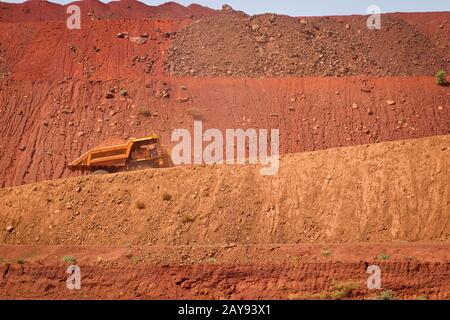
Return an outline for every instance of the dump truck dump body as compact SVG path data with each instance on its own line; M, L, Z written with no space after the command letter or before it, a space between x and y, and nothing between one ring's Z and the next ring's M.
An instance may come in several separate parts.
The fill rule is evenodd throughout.
M110 146L91 149L75 160L67 166L72 170L89 170L93 171L102 169L108 171L118 171L137 168L141 166L150 167L163 167L165 164L164 156L161 151L159 135L153 135L138 139L134 138L129 139L127 143Z

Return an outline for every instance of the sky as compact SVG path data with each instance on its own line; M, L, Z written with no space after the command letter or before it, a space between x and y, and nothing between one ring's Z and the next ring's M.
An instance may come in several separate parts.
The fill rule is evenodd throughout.
M177 0L176 2L185 5L196 3L212 8L217 9L221 8L224 3L231 5L234 9L243 11L249 14L270 13L286 14L293 16L312 16L333 15L366 14L366 9L371 5L376 5L380 8L382 13L393 12L419 12L442 11L450 11L450 0ZM152 5L157 5L169 1L147 0L140 1ZM64 4L72 1L54 0L49 1ZM4 2L24 2L17 0L0 0ZM102 1L106 3L111 1Z

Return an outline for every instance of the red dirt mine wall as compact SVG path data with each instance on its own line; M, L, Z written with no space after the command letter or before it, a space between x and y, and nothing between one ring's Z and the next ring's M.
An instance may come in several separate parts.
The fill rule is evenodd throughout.
M216 15L220 12L198 5L191 5L186 7L174 2L170 2L157 6L151 6L135 0L127 0L113 1L106 3L96 0L90 0L76 1L63 5L41 0L33 0L20 3L14 3L0 2L0 22L27 22L44 21L65 20L69 16L66 12L67 7L71 5L77 5L81 8L82 19L92 20L107 19L118 19L155 18L178 19L185 19L191 17L195 17Z
M159 75L163 73L164 55L170 45L170 34L187 23L168 20L143 20L138 23L128 20L104 20L84 24L80 31L68 30L63 22L52 22L21 24L17 23L4 23L0 25L8 31L0 34L0 69L3 73L0 77L17 80L53 80L78 79L101 80L120 79L135 79L150 75ZM121 33L125 34L123 38L117 36Z
M338 294L333 286L357 283L357 288L344 298L349 299L376 299L382 290L368 291L365 282L367 263L361 262L345 263L297 263L293 265L220 265L169 266L165 267L153 266L128 266L120 267L86 266L82 268L83 277L81 290L69 291L66 286L67 275L64 266L21 265L17 264L0 266L3 276L0 280L0 298L5 299L187 299L252 299L256 300L263 299L337 299ZM393 298L400 299L449 299L449 286L444 285L448 281L449 263L398 263L386 262L381 264L384 271L383 286L394 291Z
M382 78L353 77L349 78L248 79L150 78L137 81L50 81L2 81L0 88L0 148L0 187L70 176L66 165L86 151L109 139L124 139L143 136L152 133L161 134L165 145L171 147L170 134L176 128L192 129L194 118L200 116L205 128L218 128L222 130L229 128L280 128L280 152L283 154L337 147L446 134L450 134L450 109L448 88L437 86L432 77ZM120 96L120 87L127 91L127 97ZM111 90L115 91L109 100L105 96Z
M0 23L4 32L0 32L0 78L44 80L60 80L68 78L98 80L135 79L148 75L160 75L164 74L206 76L284 76L413 75L433 75L440 69L448 70L450 62L448 39L450 35L447 21L432 27L423 20L410 18L412 25L395 16L384 16L385 28L378 31L362 32L366 17L360 16L321 18L308 18L305 25L302 19L280 16L263 15L250 18L226 15L201 19L196 23L189 19L180 20L132 19L83 20L81 30L68 30L63 21L30 22L22 23L16 21ZM436 19L449 21L449 13L436 13Z
M450 135L412 140L331 149L285 156L281 159L278 173L273 176L261 176L260 166L246 165L184 166L166 169L143 170L106 175L94 175L42 182L11 188L0 188L0 236L3 244L78 245L208 245L230 243L252 245L267 244L384 242L403 241L407 242L422 241L448 242L450 238L450 190L447 185L450 178Z
M0 3L0 299L378 299L383 293L393 299L449 299L450 179L450 88L436 85L434 75L440 68L450 72L449 13L401 13L382 15L382 31L367 31L365 16L297 18L268 14L251 17L226 7L222 12L196 5L185 7L173 2L154 7L132 0L105 3L95 0L73 2L81 7L81 30L67 30L65 6L34 0L22 4ZM280 129L280 173L269 177L261 176L259 166L210 165L135 171L100 176L69 172L67 164L91 148L156 133L170 152L170 133L177 128L192 130L195 119L202 120L204 129ZM66 289L68 261L81 267L82 289L76 292ZM383 290L367 291L367 266L374 264L381 267Z

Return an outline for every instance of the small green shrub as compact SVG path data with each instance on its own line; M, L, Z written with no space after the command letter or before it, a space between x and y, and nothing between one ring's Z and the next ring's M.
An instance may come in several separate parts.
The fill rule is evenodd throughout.
M340 299L345 298L351 295L353 291L354 291L360 288L359 284L353 281L344 281L346 282L342 282L334 283L332 287L333 291L332 290L331 295L332 299Z
M321 252L321 255L325 257L330 257L332 253L331 250L327 249L323 249Z
M334 300L338 300L343 299L349 296L350 294L350 292L344 291L333 291L331 294L331 299Z
M386 254L380 254L378 257L379 260L386 260L390 259L390 255Z
M377 299L378 300L392 300L394 299L394 295L393 291L389 290L386 290L382 292L376 297Z
M435 78L436 76L436 83L443 86L448 84L447 80L446 79L446 74L444 70L441 70L437 72Z
M64 256L63 258L64 262L69 263L74 263L76 262L76 258L72 256Z
M16 262L19 264L23 265L25 262L26 261L22 258L18 259Z

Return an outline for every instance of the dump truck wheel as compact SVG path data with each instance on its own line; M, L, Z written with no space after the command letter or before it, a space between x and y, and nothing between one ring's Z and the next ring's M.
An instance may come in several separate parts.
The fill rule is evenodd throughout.
M102 170L97 170L92 173L94 175L102 175L109 174L109 172L105 170L100 169Z

